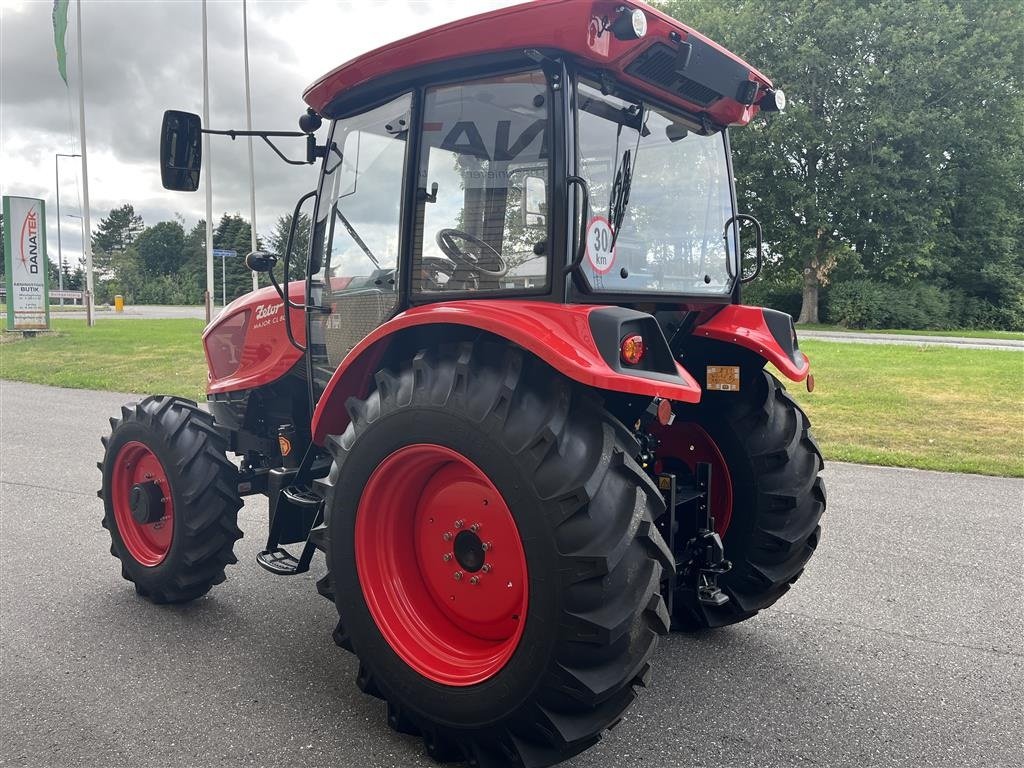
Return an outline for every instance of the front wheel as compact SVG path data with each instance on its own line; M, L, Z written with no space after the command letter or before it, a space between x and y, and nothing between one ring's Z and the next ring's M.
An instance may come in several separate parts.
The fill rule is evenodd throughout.
M658 455L665 471L693 472L697 462L709 463L712 469L710 507L717 532L722 536L725 558L732 562L732 569L717 580L730 601L720 606L702 604L690 586L678 588L673 601L672 629L691 631L741 622L775 603L796 582L817 546L820 534L819 522L826 505L825 485L819 474L823 467L822 455L811 434L808 418L775 377L758 370L741 392L707 392L700 405L680 414L676 422L661 432Z
M620 717L645 679L657 636L668 630L668 617L659 589L663 571L672 560L652 520L664 509L660 493L634 460L636 442L592 395L516 349L494 343L425 351L395 372L381 371L368 398L347 403L353 421L344 434L327 439L336 464L324 483L329 537L328 558L340 619L336 640L360 657L359 687L387 701L389 722L396 729L422 735L432 757L468 761L475 766L548 766L592 746Z
M232 546L242 535L236 524L241 501L237 489L237 470L225 455L226 441L215 429L212 417L189 400L168 396L155 396L122 408L122 419L111 418L112 434L103 438L104 458L98 465L104 481L98 495L104 500L103 526L111 535L111 553L121 561L123 578L133 582L138 593L155 603L182 603L197 598L225 579L224 566L236 562Z

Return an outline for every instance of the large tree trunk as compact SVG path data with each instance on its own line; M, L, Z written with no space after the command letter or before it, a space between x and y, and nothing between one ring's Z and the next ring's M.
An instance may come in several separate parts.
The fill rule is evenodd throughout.
M821 274L829 236L829 232L819 229L816 237L816 241L814 250L805 263L803 273L802 305L801 310L797 323L819 323L819 291L822 275Z

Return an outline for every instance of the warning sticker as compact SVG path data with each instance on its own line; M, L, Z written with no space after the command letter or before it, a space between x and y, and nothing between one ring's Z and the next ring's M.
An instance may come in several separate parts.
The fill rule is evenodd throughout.
M615 261L615 250L612 246L613 236L612 229L608 220L600 216L595 216L588 223L587 231L586 256L594 271L599 274L604 274L611 270Z
M740 370L739 366L707 366L707 377L706 389L714 391L725 391L738 392L740 388Z

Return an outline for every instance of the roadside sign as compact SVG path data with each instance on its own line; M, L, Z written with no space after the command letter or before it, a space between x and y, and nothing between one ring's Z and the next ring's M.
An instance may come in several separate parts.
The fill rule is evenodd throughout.
M4 237L3 247L6 275L7 330L48 330L50 325L48 288L49 275L46 245L45 204L43 200L16 196L4 196L2 200L4 219Z
M221 249L213 249L212 253L214 257L219 257L223 258L232 257L230 258L237 257L237 251L233 250Z

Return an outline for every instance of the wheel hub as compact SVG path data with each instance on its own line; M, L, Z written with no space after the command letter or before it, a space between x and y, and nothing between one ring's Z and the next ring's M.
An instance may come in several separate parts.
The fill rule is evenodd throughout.
M129 505L133 519L140 525L156 523L163 518L165 510L163 492L159 485L151 480L133 485L129 495Z
M480 571L485 564L486 552L480 538L475 532L464 530L455 536L453 552L455 559L464 570L473 573Z

